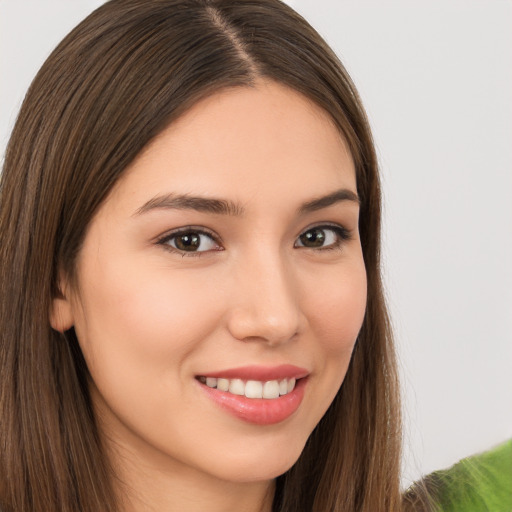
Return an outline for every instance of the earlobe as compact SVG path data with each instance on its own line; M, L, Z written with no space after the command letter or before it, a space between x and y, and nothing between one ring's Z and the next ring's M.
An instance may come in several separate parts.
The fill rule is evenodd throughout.
M55 330L62 333L74 326L74 317L71 302L67 295L66 287L59 287L61 291L57 296L53 298L49 315L50 325Z

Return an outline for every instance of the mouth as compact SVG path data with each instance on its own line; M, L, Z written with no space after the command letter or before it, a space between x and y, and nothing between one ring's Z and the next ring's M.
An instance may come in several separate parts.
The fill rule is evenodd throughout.
M271 369L259 367L248 367L220 372L216 375L212 374L195 376L204 394L223 410L246 422L258 425L269 425L279 423L289 418L297 411L303 400L305 387L308 380L309 371L290 365L285 365Z
M278 398L286 395L290 393L294 390L297 380L293 377L280 380L270 380L266 381L250 380L246 381L237 378L233 379L200 376L196 379L210 388L215 389L239 396L244 396L251 399L265 399L269 400Z

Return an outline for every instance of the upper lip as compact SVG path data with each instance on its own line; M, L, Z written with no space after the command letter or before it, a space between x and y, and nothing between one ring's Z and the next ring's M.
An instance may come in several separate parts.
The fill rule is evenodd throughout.
M291 364L282 364L284 365L269 366L252 365L228 369L209 372L199 375L205 377L248 380L265 381L289 379L293 378L298 379L305 377L310 373L308 370Z

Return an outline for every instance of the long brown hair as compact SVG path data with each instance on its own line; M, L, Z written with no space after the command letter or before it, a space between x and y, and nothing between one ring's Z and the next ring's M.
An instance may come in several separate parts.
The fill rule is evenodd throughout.
M87 389L87 370L72 329L65 336L51 329L48 318L52 299L58 294L57 277L59 270L73 277L75 262L91 218L125 169L157 134L199 99L226 87L252 86L260 76L280 82L306 95L330 114L348 143L356 165L358 193L361 199L360 233L368 280L368 300L366 314L345 381L327 413L313 432L298 462L276 481L274 512L399 511L400 414L395 358L380 279L380 192L376 158L369 126L356 90L341 63L319 35L293 10L277 0L112 0L95 11L63 40L40 70L28 92L7 149L0 189L0 284L0 377L0 504L4 512L92 512L116 510L115 477L102 448Z

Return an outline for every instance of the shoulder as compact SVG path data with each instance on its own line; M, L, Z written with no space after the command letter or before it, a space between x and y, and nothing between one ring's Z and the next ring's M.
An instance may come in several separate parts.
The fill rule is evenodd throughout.
M424 482L435 504L435 509L440 512L512 512L512 439L489 451L464 459L450 468L442 471L437 471L426 477Z

